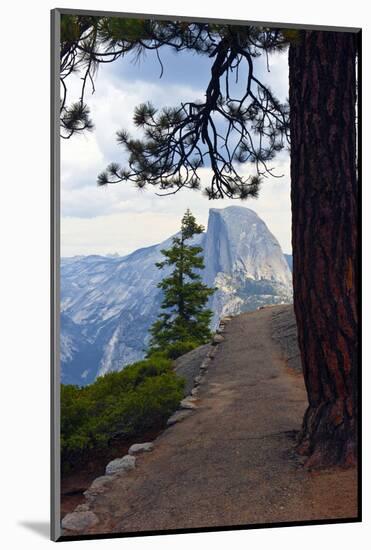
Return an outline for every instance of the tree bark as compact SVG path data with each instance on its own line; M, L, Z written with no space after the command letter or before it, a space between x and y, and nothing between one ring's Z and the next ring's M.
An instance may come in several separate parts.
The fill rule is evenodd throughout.
M308 456L306 463L307 467L320 467L337 464L346 466L355 464L357 445L357 267L357 205L356 136L355 115L356 111L356 34L350 33L303 31L289 50L289 64L291 135L291 183L294 306L298 329L298 335L309 405L304 417L298 450Z

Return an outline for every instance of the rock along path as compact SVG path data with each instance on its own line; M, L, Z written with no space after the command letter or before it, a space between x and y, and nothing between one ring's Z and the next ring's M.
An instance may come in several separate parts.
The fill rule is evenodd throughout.
M349 518L357 516L356 474L355 470L335 470L312 473L305 470L294 451L294 437L300 426L306 404L306 396L302 375L289 371L278 344L271 339L272 312L283 306L275 306L235 317L225 325L225 341L219 345L197 396L197 408L189 417L167 429L156 441L153 452L138 456L136 469L116 478L106 491L94 498L89 505L99 521L85 533L130 532L247 525L262 523L299 521L332 518Z

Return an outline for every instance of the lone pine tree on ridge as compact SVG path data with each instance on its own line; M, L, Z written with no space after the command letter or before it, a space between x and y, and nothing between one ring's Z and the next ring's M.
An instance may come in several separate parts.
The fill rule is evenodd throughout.
M208 342L211 337L211 332L209 327L212 315L212 311L206 308L207 301L214 291L202 282L200 272L205 266L201 255L202 247L190 243L191 239L204 231L203 226L199 225L188 208L182 219L180 233L173 237L171 248L161 251L165 259L155 265L160 269L169 266L173 268L171 274L163 279L157 286L163 290L163 299L161 307L164 311L160 314L158 319L152 326L150 330L151 336L149 354L157 350L166 352L173 358L195 347Z

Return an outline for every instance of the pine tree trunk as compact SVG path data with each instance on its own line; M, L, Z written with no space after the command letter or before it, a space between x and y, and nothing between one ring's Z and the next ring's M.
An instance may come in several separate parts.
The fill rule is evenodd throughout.
M356 145L355 115L356 101L356 36L352 33L342 33L312 31L301 33L299 40L290 46L289 63L291 130L291 183L294 305L298 328L298 336L309 403L304 419L298 451L308 456L307 467L318 467L335 464L352 465L356 462L357 394L357 201Z

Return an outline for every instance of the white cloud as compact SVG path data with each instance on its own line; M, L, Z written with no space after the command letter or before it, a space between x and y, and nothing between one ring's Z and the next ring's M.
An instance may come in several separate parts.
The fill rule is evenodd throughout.
M91 217L117 210L116 201L127 202L128 198L134 198L134 189L130 186L115 186L115 190L103 193L108 190L97 189L96 183L98 174L112 161L122 162L124 158L123 148L116 143L116 131L124 127L133 135L140 136L132 121L132 117L135 106L150 99L156 105L178 104L182 100L198 98L204 92L187 86L172 85L165 88L160 85L141 81L129 82L122 82L120 88L117 79L108 74L106 78L101 73L97 92L88 100L95 127L94 133L87 133L82 135L74 136L68 140L62 140L61 149L61 180L62 196L61 204L63 216L72 216ZM70 102L74 96L78 96L78 79L74 78L71 82L70 91Z
M102 66L98 77L96 93L88 99L95 125L94 132L62 141L61 159L62 255L120 252L124 254L142 246L147 246L161 241L178 230L180 218L188 206L202 224L207 224L208 208L222 208L232 204L242 204L256 211L262 218L287 252L291 251L291 220L289 162L287 154L282 154L275 159L276 174L285 174L281 179L269 178L264 181L260 196L257 200L239 201L225 199L211 202L199 192L183 191L168 197L158 197L154 188L140 192L131 185L127 183L98 188L96 184L96 177L111 161L123 161L123 152L114 139L117 129L126 128L133 133L137 132L132 123L132 114L135 106L149 99L157 106L176 105L181 101L201 98L204 90L189 86L148 82L141 80L127 82ZM287 95L287 56L270 56L270 73L264 75L264 82L270 83L282 101ZM78 79L70 82L71 100L78 97ZM211 170L204 169L202 175L202 183L208 185ZM263 58L259 62L259 70L263 70ZM248 174L249 166L245 165L243 171Z
M265 56L260 59L260 71L262 72L261 79L264 84L268 85L279 99L283 102L287 100L288 96L289 69L288 64L287 51L283 53L277 53L269 55L268 62L269 72L265 71L267 66L263 67L263 62L266 66Z
M61 149L61 185L63 190L66 191L73 189L80 188L95 182L97 173L102 170L102 166L104 166L105 160L104 155L98 144L97 136L92 133L87 133L75 136L68 140L62 140Z
M61 224L62 256L71 256L81 254L101 254L118 253L124 255L134 250L160 242L175 232L179 229L179 218L175 212L129 212L112 214L88 219L74 218L63 218Z

